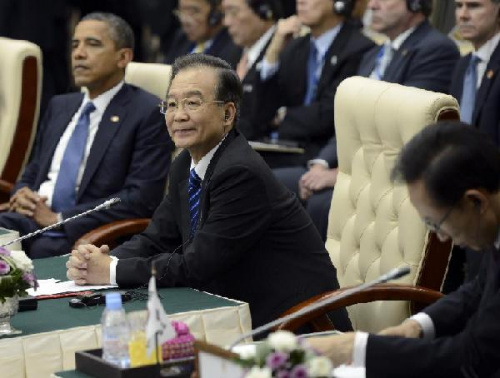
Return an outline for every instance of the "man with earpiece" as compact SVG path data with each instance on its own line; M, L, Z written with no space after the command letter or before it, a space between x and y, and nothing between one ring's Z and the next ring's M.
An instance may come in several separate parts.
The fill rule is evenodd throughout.
M227 61L234 69L240 58L241 49L233 43L226 29L222 24L223 16L221 9L221 0L179 0L179 7L174 13L179 19L181 27L175 34L165 57L165 63L172 65L176 58L187 54L196 53L202 53L212 55Z
M431 26L428 19L432 9L432 0L369 0L367 6L372 14L371 28L389 37L382 46L376 46L366 53L361 62L358 74L366 77L439 92L448 93L452 73L455 65L459 58L459 52L453 41ZM331 199L337 176L337 161L336 140L334 136L314 159L310 160L307 167L286 168L276 171L277 176L290 188L295 191L307 204L308 211L323 237L326 238L326 233Z
M355 4L355 0L297 0L297 15L279 21L272 39L267 49L255 87L258 100L258 122L267 129L269 138L297 143L304 148L305 154L264 154L265 161L273 168L288 166L305 165L308 160L314 157L334 133L334 116L333 101L337 87L342 80L355 74L364 53L375 44L362 34L358 25L349 20ZM304 29L310 29L310 34L300 36Z
M222 0L222 7L224 14L224 23L234 43L243 48L243 53L236 69L243 86L243 94L240 118L237 127L248 140L256 140L265 137L267 129L265 125L258 122L257 117L259 111L257 95L254 84L259 74L265 52L274 34L276 27L276 23L283 15L281 0Z

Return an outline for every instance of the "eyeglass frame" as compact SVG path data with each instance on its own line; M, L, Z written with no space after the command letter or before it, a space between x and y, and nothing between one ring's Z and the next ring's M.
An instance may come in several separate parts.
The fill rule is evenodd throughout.
M458 204L458 202L454 203L441 218L440 221L435 224L426 219L422 219L425 225L430 231L435 233L437 234L442 232L441 228L444 223L449 217Z
M182 104L182 109L183 107L184 111L191 112L196 112L200 110L206 104L218 104L219 106L228 102L222 100L218 100L206 101L200 98L196 100L198 100L201 102L199 108L195 109L189 109L189 107L186 107L186 101L189 100L194 100L191 98L187 97L177 102L177 107L176 105L175 111L179 110L179 104ZM160 109L160 113L164 115L173 114L173 112L168 112L167 100L162 100L158 106ZM165 109L164 111L162 110Z

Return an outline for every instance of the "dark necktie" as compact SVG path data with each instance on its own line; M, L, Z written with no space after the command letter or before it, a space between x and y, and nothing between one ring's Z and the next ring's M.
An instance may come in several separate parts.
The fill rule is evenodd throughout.
M460 103L460 115L462 121L468 123L472 123L472 119L475 106L477 87L477 65L480 60L476 55L472 55L464 77L462 97Z
M54 189L52 203L52 210L58 213L75 206L76 200L76 183L78 174L82 161L88 140L90 120L90 115L96 108L92 102L88 102L83 109L73 132L67 144L61 164L57 180Z
M202 181L193 168L190 172L189 180L188 185L189 207L190 211L190 237L195 236L194 235L199 217L200 198L201 192L201 183Z
M315 96L318 83L318 56L318 52L314 42L311 41L308 61L307 68L307 90L306 95L304 101L304 105L309 105L313 100Z

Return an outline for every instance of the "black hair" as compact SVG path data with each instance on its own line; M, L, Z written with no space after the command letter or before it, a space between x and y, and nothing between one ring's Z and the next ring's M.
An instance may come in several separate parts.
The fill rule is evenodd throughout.
M422 179L432 201L439 206L452 206L459 202L467 190L481 188L491 193L497 192L500 187L500 152L489 136L464 123L455 121L445 121L428 126L415 136L404 146L392 171L391 177L395 181L399 180L411 184Z
M242 84L237 74L226 61L214 56L203 54L189 54L175 59L172 69L171 83L178 73L184 70L197 67L209 67L217 71L218 77L218 82L215 91L215 99L226 103L230 102L234 103L236 110L236 116L234 122L235 125L239 118L242 93ZM170 90L170 84L167 92Z
M255 13L262 19L266 21L271 20L277 21L284 17L283 7L280 0L246 0L246 2L251 9Z
M94 12L88 14L81 19L81 21L93 20L98 21L104 22L108 25L111 39L114 41L117 49L126 48L131 48L133 51L135 43L134 34L129 24L123 19L115 14L102 12Z

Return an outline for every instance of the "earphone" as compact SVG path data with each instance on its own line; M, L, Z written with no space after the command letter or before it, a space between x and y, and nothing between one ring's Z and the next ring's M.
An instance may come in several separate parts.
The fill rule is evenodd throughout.
M214 27L218 25L222 22L223 18L223 14L219 11L220 0L209 0L210 6L211 7L210 12L208 16L208 22L209 26Z
M334 0L333 9L335 14L343 16L348 17L350 16L353 10L354 6L354 1L356 0Z
M415 13L421 12L425 14L425 15L429 15L432 9L432 0L406 0L407 8L410 12Z

